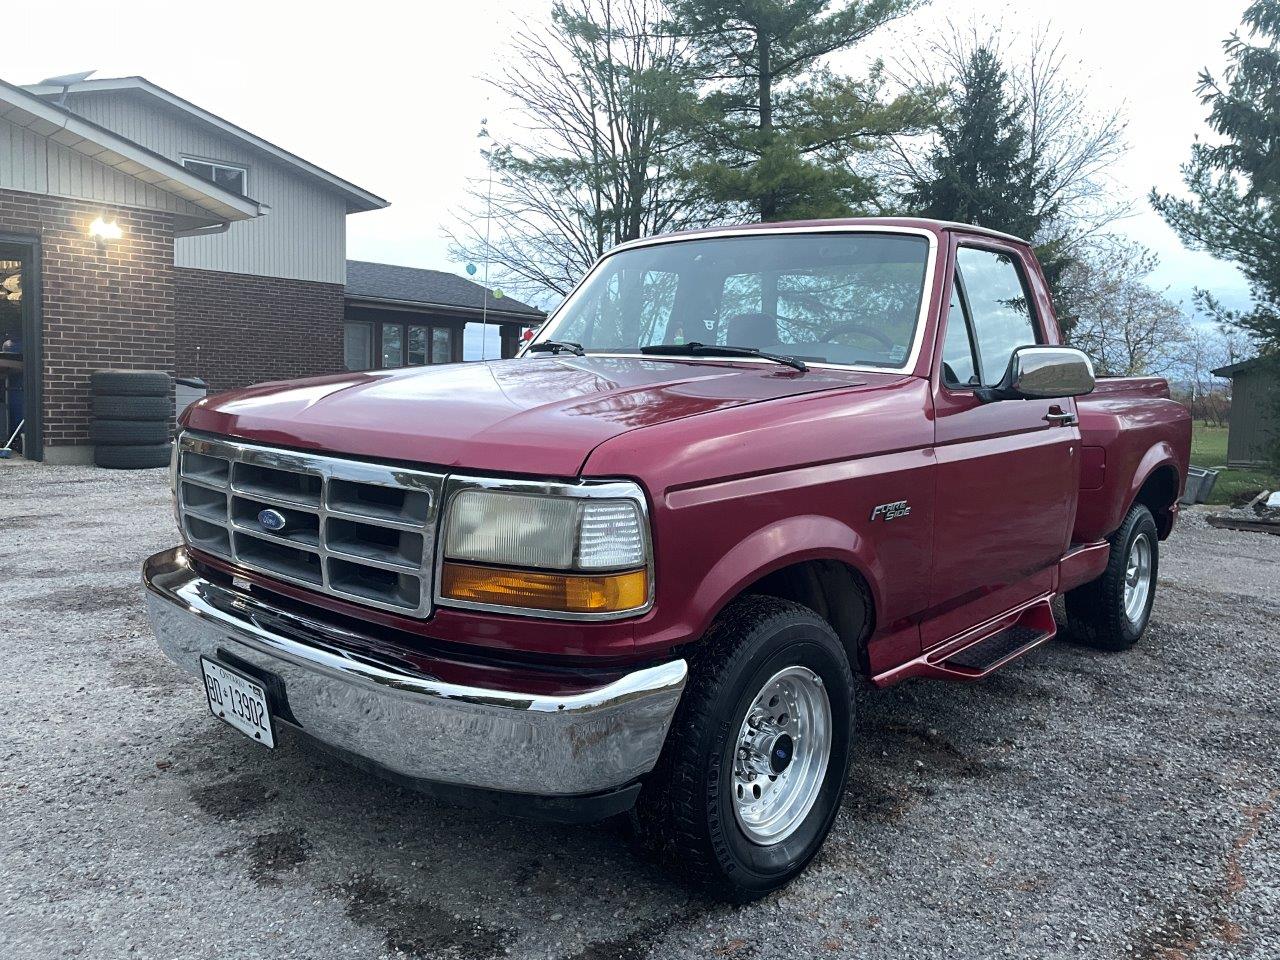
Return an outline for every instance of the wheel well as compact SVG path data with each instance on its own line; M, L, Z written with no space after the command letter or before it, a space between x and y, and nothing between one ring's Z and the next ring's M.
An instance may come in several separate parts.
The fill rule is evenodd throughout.
M874 628L874 602L865 578L854 568L838 560L811 560L796 563L772 572L757 580L744 590L743 594L762 594L795 601L811 609L830 624L845 646L852 666L866 675L869 671L866 643Z
M1144 482L1133 501L1147 506L1155 518L1160 538L1165 539L1172 529L1172 507L1178 496L1178 474L1176 468L1171 465L1166 464L1153 471Z

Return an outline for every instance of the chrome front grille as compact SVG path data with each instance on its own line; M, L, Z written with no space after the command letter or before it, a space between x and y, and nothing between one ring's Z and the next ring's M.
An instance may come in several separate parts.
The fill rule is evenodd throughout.
M419 617L431 613L433 555L444 475L429 472L264 447L239 442L183 434L179 445L176 482L180 524L190 545L242 567L353 602Z

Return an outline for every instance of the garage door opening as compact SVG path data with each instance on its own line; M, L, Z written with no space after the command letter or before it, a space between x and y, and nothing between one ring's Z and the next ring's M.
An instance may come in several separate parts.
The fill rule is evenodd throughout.
M13 435L12 452L33 460L42 459L40 333L40 302L38 242L32 239L0 236L0 447Z

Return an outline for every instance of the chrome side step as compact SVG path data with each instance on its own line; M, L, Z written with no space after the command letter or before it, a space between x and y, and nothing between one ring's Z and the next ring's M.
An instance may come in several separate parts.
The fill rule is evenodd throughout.
M872 678L876 686L886 686L911 677L925 677L963 681L979 680L1056 636L1057 628L1051 605L1051 596L1045 595L936 646L909 662Z
M1044 631L1031 626L1016 624L966 647L942 661L944 667L986 673L1050 638Z

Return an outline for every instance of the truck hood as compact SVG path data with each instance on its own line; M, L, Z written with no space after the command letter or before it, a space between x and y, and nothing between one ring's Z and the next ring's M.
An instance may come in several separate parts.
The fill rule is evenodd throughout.
M182 421L187 428L278 446L469 469L568 477L578 474L587 456L601 442L628 431L737 406L856 385L867 378L851 371L813 369L803 373L778 365L718 361L560 356L355 373L263 385L208 397L189 408Z

